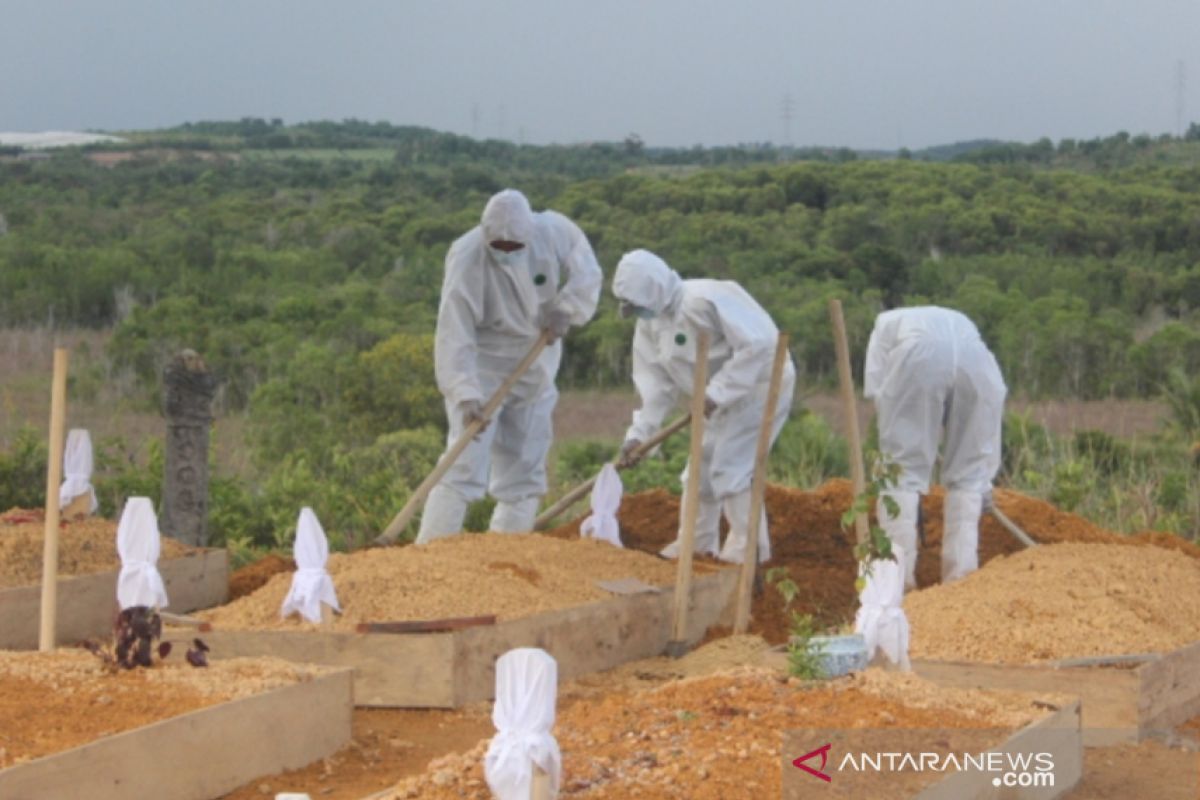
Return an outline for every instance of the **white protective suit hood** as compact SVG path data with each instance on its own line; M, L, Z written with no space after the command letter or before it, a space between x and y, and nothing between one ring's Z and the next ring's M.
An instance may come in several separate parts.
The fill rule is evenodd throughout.
M519 190L505 189L492 197L484 208L481 219L481 224L485 243L501 240L529 244L533 237L535 226L534 215L528 200Z
M619 299L661 315L667 312L673 312L678 306L683 290L683 280L663 259L650 251L639 249L625 254L618 264L612 286L613 293Z

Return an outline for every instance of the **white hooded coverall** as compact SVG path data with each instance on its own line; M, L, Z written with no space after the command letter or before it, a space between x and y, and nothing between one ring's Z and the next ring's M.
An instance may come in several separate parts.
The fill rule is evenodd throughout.
M486 402L536 343L548 311L566 312L573 326L585 324L595 313L603 277L585 233L566 217L553 211L533 212L523 194L510 188L492 196L484 210L480 224L454 242L447 255L435 341L435 372L438 386L443 395L449 424L448 443L456 442L464 430L462 404L471 401ZM460 531L468 503L489 493L498 500L490 525L491 530L509 532L531 530L541 497L546 491L546 456L552 440L552 414L558 395L554 382L561 358L561 340L547 347L506 398L486 429L472 441L426 500L417 544ZM508 261L488 244L499 239L525 244Z
M943 430L941 479L947 488L942 549L942 580L950 582L977 569L978 526L984 496L1001 464L1001 429L1006 387L996 361L971 320L958 311L931 306L889 310L878 315L867 348L863 395L876 401L881 453L900 467L899 483L888 493L899 507L894 518L880 501L876 513L886 533L906 554L906 587L914 588L917 547L916 526L920 493L928 492Z
M743 559L750 512L750 494L759 428L762 422L778 330L766 311L736 282L705 279L684 280L658 256L646 250L634 250L620 259L612 285L616 298L653 312L655 317L637 321L633 346L633 378L641 400L625 439L645 441L657 431L679 398L692 395L697 332L707 332L710 342L706 396L717 405L704 431L702 465L687 465L701 470L695 552L716 554L722 505L731 530L718 557L739 564ZM774 412L772 444L790 412L796 372L789 356L786 364L778 404ZM760 562L770 559L770 549L765 509L760 519L758 551ZM662 552L670 558L678 555L678 540Z

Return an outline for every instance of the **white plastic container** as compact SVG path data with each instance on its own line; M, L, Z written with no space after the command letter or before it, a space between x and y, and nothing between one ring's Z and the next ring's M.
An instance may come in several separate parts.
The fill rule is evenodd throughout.
M820 649L823 676L827 679L866 669L868 662L868 655L864 638L860 633L832 636L813 636L809 641L809 647Z

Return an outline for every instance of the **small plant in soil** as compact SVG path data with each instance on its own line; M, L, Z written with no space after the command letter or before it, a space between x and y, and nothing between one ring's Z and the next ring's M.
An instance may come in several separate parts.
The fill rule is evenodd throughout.
M871 453L872 467L870 477L863 491L855 497L849 509L842 514L841 523L844 530L849 531L854 527L856 517L860 514L870 517L870 511L881 496L887 514L894 517L899 511L898 504L884 491L895 486L899 477L900 465L886 460L880 453ZM868 525L868 535L865 541L855 545L854 554L860 567L855 587L859 593L865 588L867 577L872 573L872 563L877 560L894 560L891 540L878 524Z
M112 642L107 646L88 640L81 645L114 671L120 669L148 668L154 666L156 654L159 663L172 652L172 641L158 641L162 634L162 619L155 610L146 606L134 606L123 610L117 615L114 621ZM195 667L207 667L207 653L209 649L203 641L195 638L186 653L187 662Z
M789 675L808 680L818 680L826 677L823 666L824 648L812 641L818 632L815 621L811 614L803 614L793 611L791 615L790 637L787 647Z
M789 637L787 648L789 675L815 681L824 677L822 664L824 653L822 647L813 643L812 639L818 633L814 617L810 614L802 614L790 608L799 593L799 587L791 577L786 567L779 566L769 569L766 574L766 579L780 594L784 600L783 609L790 616Z

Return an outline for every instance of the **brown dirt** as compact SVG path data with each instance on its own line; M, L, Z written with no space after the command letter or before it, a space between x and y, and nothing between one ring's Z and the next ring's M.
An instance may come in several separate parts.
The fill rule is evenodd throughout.
M0 589L41 583L44 543L44 511L40 509L31 510L14 508L0 515ZM117 522L95 517L60 521L58 575L74 576L120 569L120 560L116 547ZM161 560L179 557L191 551L189 547L165 535L161 539Z
M1086 748L1084 754L1084 771L1082 781L1066 795L1064 800L1131 800L1135 798L1152 798L1156 800L1194 800L1200 796L1200 755L1186 750L1171 748L1159 742L1151 740L1135 744L1125 744L1102 748Z
M229 585L229 600L232 601L252 593L264 585L270 578L279 573L295 571L296 567L293 559L270 553L258 560L233 571L230 576Z
M423 773L431 760L447 753L468 750L494 734L490 704L478 704L459 710L387 709L354 708L351 743L335 753L299 769L257 779L224 796L221 800L263 800L281 792L304 792L316 800L360 800L395 785L402 778Z
M466 751L494 736L490 702L481 702L457 710L391 709L354 709L352 743L331 756L300 769L252 782L227 796L222 800L260 800L262 785L272 791L306 791L313 796L333 800L357 800L396 784L401 778L423 774L432 758ZM633 662L606 672L592 674L560 685L558 703L561 711L577 702L613 692L652 687L679 677L707 675L755 660L767 646L759 637L743 636L719 640L690 652L680 659L656 658Z
M360 622L415 620L494 614L503 620L605 599L612 596L594 582L632 576L656 586L673 585L676 565L636 550L618 548L593 539L560 540L537 534L469 534L441 539L427 545L382 548L331 554L328 564L343 612L326 630L352 630ZM225 606L196 614L219 628L317 630L318 626L303 621L296 615L283 621L278 612L292 582L290 573L272 575L260 589Z
M1011 693L937 689L914 676L870 671L860 676L817 686L806 686L764 668L741 668L713 675L671 682L652 690L611 693L575 703L560 712L554 731L564 756L562 797L614 798L637 797L706 800L736 797L775 797L780 795L781 731L796 728L885 728L890 729L1003 727L1010 730L1044 714L1030 696ZM404 780L386 798L421 798L429 800L490 797L481 769L487 742L482 742L470 751L433 760L425 774Z
M1085 543L1062 543L1034 548L993 560L984 568L953 583L931 587L906 595L904 605L912 630L912 657L997 663L1036 663L1064 658L1171 651L1200 639L1200 618L1179 611L1200 604L1200 564L1173 549Z
M853 538L841 530L840 517L853 501L851 482L835 478L810 491L769 485L766 499L773 556L767 567L782 566L801 589L793 610L814 615L823 625L836 626L851 621L858 602L853 585L857 566L852 554ZM1152 545L1173 548L1200 558L1200 548L1170 534L1130 537L1107 531L1076 515L1063 512L1048 503L1012 491L996 489L996 504L1007 516L1039 542L1101 542ZM680 499L661 489L624 496L618 516L625 546L655 553L676 537ZM925 541L918 556L917 579L921 588L939 583L944 489L936 486L922 501ZM754 600L750 630L776 645L787 640L790 622L779 593L769 587ZM992 516L984 515L980 525L980 564L1024 548ZM582 517L548 532L558 537L576 537Z
M275 792L295 791L330 800L361 800L406 778L425 774L432 759L479 749L480 756L494 732L490 719L491 703L478 703L456 711L404 709L354 709L352 743L331 756L298 770L254 780L221 800L258 800ZM756 663L766 643L755 636L718 639L677 660L662 658L647 659L560 685L559 719L578 703L616 694L622 696L636 690L652 688L680 677L699 677L747 663ZM1188 754L1153 743L1086 750L1086 767L1089 772L1083 784L1069 796L1073 800L1121 800L1147 795L1172 800L1194 796L1180 793L1180 766L1186 766ZM927 703L939 693L896 683L907 706ZM987 715L986 699L970 693L957 699L960 704L985 703L981 713ZM725 769L726 758L708 763L710 773ZM886 695L887 687L876 684L875 691ZM1194 727L1200 733L1200 717ZM1146 787L1142 795L1134 787Z
M64 650L49 653L0 651L0 769L195 710L307 680L324 669L267 658L222 660L202 669L191 668L180 659L147 669L109 671L92 653Z

